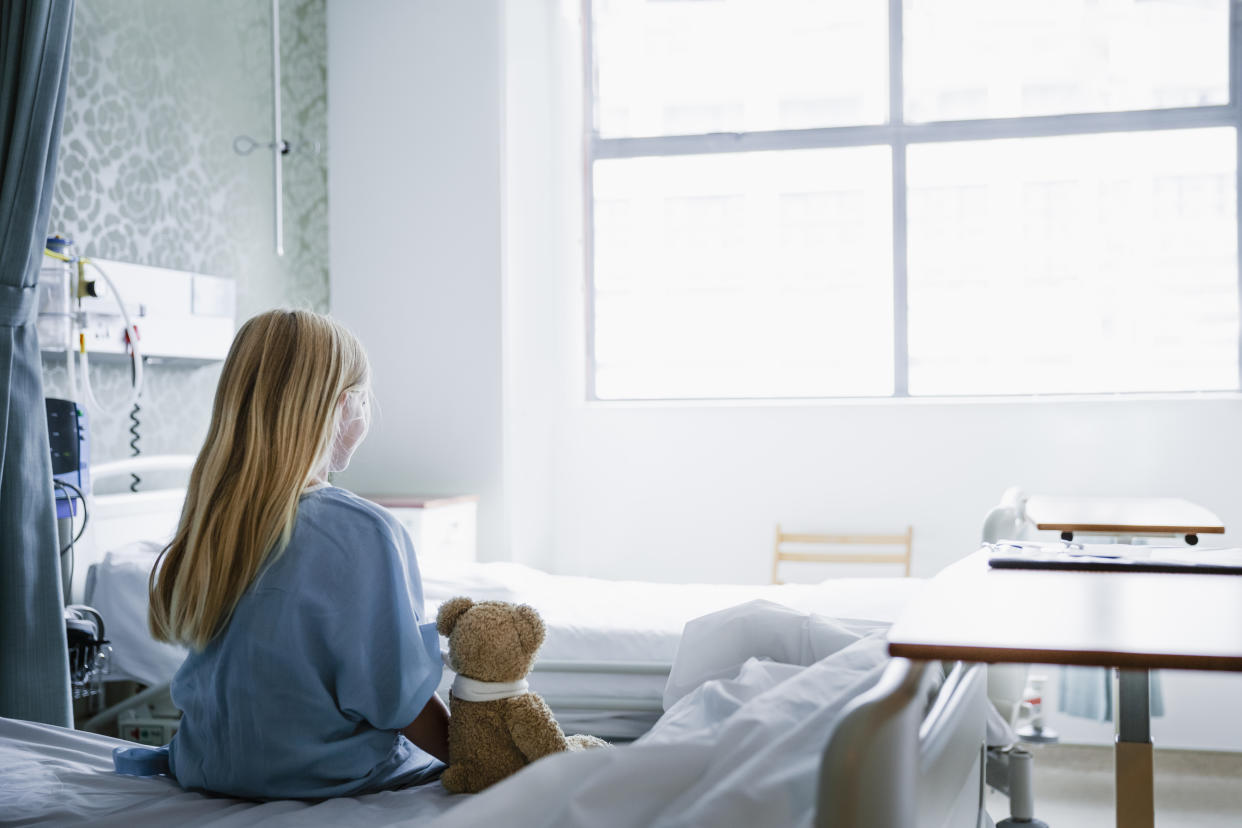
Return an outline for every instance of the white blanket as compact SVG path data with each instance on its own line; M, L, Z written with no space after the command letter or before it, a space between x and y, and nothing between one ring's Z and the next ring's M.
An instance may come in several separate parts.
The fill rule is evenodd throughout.
M689 626L673 671L692 685L695 671L713 674L726 671L718 659L721 637L747 624L764 630L764 647L811 658L836 646L841 648L809 667L751 658L732 665L732 677L708 680L681 696L647 735L628 747L547 757L432 823L433 828L464 828L477 825L574 826L613 828L713 826L717 828L749 828L762 825L810 826L814 821L819 762L834 726L845 704L877 683L887 661L885 643L880 635L861 636L826 619L813 619L764 602L755 602L704 618Z
M118 777L111 772L110 750L120 741L46 726L0 719L0 812L5 822L138 827L161 825L240 826L474 826L491 824L533 826L697 826L812 825L819 760L842 707L877 682L886 660L883 640L822 619L814 619L759 601L703 618L689 628L674 669L689 688L695 676L730 672L717 645L728 630L749 624L767 631L762 647L810 659L839 648L810 667L736 656L730 677L705 681L682 695L648 735L630 746L547 757L479 796L449 797L438 785L313 804L293 801L255 803L183 792L171 779Z
M676 703L709 680L733 678L738 672L738 665L752 658L760 658L785 665L811 665L868 635L885 633L889 625L885 623L828 618L818 615L803 613L775 603L759 600L691 620L686 625L663 696L665 710L671 710Z

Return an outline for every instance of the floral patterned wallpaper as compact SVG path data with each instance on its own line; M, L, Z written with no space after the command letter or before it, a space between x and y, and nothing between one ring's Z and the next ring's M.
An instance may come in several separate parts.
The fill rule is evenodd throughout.
M264 143L271 141L271 4L254 0L77 0L57 185L48 231L74 238L79 254L232 277L238 281L238 320L278 305L327 310L326 0L284 0L280 7L283 133L295 148L284 160L285 256L275 256L273 238L272 154L264 148L242 157L233 151L233 138L244 134ZM165 362L150 364L139 417L143 453L196 453L205 433L219 365L198 366ZM129 456L128 411L95 416L91 425L93 459L98 462ZM93 363L91 379L102 402L123 401L130 378L127 363ZM45 394L64 396L67 373L63 357L44 355Z

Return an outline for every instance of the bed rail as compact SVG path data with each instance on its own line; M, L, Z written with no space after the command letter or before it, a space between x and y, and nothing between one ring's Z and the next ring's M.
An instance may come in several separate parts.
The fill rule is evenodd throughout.
M159 471L185 471L192 468L196 460L195 455L148 455L97 464L91 468L92 478L97 481L108 478L121 477L135 473Z
M894 658L877 685L848 705L831 737L821 763L816 828L955 828L980 825L984 812L983 768L987 696L984 666L957 663L927 708L939 675L939 665Z

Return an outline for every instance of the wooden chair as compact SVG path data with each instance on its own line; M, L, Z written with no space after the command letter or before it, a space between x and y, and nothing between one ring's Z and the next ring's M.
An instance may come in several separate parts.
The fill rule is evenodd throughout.
M846 564L901 564L904 568L904 576L909 578L911 569L912 527L907 527L904 534L824 534L786 533L776 524L772 569L772 583L780 585L779 570L781 562L841 563ZM876 552L786 551L786 546L821 547L847 547L851 549L862 546L900 547L902 552Z

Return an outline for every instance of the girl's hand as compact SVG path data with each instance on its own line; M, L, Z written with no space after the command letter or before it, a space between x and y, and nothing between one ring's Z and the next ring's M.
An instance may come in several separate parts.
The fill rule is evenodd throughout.
M448 741L448 733L449 711L439 697L433 693L430 699L416 719L401 731L408 739L424 751L447 764L449 760Z

